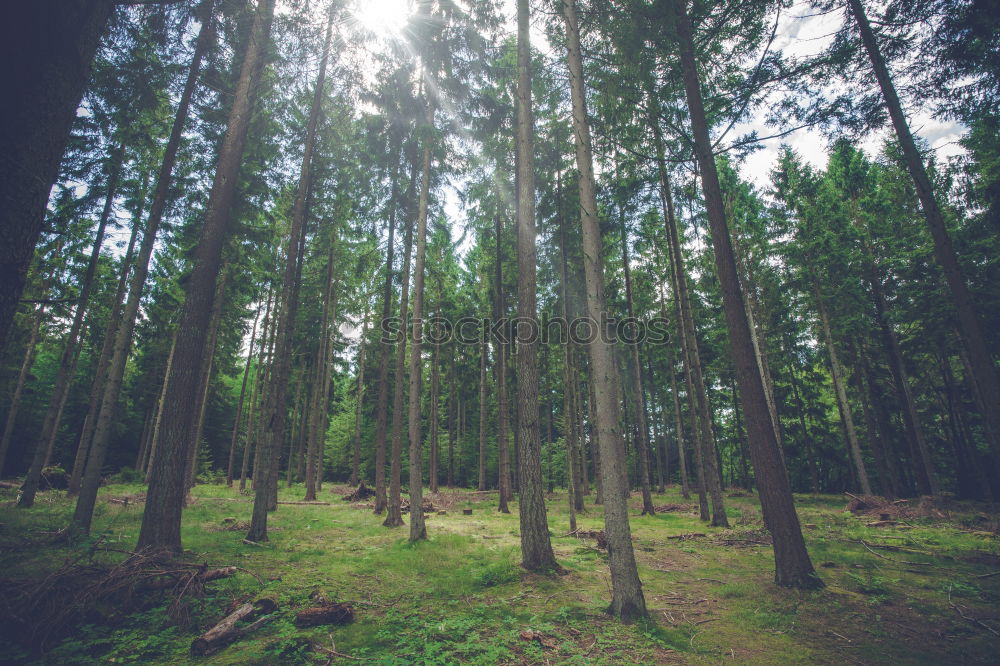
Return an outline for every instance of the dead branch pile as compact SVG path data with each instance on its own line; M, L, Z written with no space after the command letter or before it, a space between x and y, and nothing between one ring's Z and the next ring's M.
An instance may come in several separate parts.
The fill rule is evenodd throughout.
M233 575L239 570L235 567L211 568L206 564L201 565L171 562L147 553L133 553L127 559L110 566L94 562L95 551L91 549L68 560L59 568L42 578L0 580L0 587L6 591L0 598L0 621L8 632L28 648L41 652L54 640L64 635L80 622L107 622L138 607L148 593L162 592L173 598L168 614L173 623L183 626L190 622L189 602L203 593L205 584L213 580Z
M343 500L349 502L362 502L375 496L375 491L369 488L362 482L358 487L347 494L343 495Z
M436 511L435 505L426 497L421 499L423 500L421 505L424 513L432 513ZM407 513L410 509L410 503L408 498L401 498L401 513Z
M597 548L605 550L607 549L607 542L605 532L602 530L586 531L588 530L578 530L572 534L581 539L591 538L595 539Z
M693 513L697 511L697 507L692 504L674 504L672 503L654 507L655 511L658 513L676 512L681 513Z
M845 509L857 516L870 516L875 517L882 521L903 521L916 518L928 518L938 520L948 520L952 518L952 513L956 508L952 499L945 495L939 497L925 496L915 502L905 499L891 501L882 497L869 495L858 496L848 493L850 500Z

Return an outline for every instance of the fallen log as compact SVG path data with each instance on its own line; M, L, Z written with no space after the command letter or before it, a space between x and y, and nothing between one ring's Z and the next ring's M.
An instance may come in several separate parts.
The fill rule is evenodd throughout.
M230 566L217 569L205 570L199 573L194 573L189 571L173 572L167 572L155 579L149 581L141 585L139 589L146 590L160 590L172 588L187 577L189 583L197 582L202 584L207 582L234 575L239 569L234 566Z
M191 654L198 656L205 656L213 654L242 637L254 631L268 622L275 617L271 614L278 606L273 600L264 598L254 603L247 603L242 605L205 633L193 641L191 648ZM259 618L247 625L242 627L235 626L240 622L253 620Z
M332 505L328 502L316 501L280 501L276 504L283 505L310 506L328 506Z
M20 489L23 483L0 481L0 488L7 489Z
M303 628L324 625L343 625L351 623L354 619L353 607L347 603L333 603L305 609L296 614L295 623L296 627Z

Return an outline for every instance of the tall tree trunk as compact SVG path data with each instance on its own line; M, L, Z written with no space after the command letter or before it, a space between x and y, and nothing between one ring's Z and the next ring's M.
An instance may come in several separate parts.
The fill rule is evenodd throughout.
M640 469L639 473L643 504L641 515L656 515L652 499L651 488L649 427L647 420L646 399L640 357L640 346L638 342L632 343L626 342L629 350L629 359L632 370L637 433L635 444L638 449ZM622 252L627 312L629 319L635 320L628 242L628 233L623 214L620 220L622 238Z
M256 339L257 327L260 320L260 313L258 309L253 324L241 386L241 390L234 419L234 423L231 435L230 447L227 466L227 487L233 487L235 457L241 423L254 352L254 346ZM266 299L265 314L266 319L270 304L270 291Z
M934 252L951 292L957 315L959 336L971 361L972 377L982 396L985 407L983 414L994 460L995 471L1000 469L1000 378L984 337L976 305L968 289L941 210L933 191L933 187L908 125L888 68L881 53L861 0L847 0L850 10L854 17L881 90L934 243ZM933 487L937 480L927 479Z
M714 449L714 437L712 433L710 408L707 397L704 393L704 381L697 381L701 376L701 363L687 282L687 274L675 215L670 181L666 166L663 140L657 116L655 97L650 93L649 98L654 105L650 123L655 139L661 200L668 245L671 284L674 295L677 326L681 344L682 356L691 422L695 465L699 500L700 518L707 523L710 519L708 501L710 476L705 467L707 458L714 459L714 455L706 456L709 441ZM716 494L712 495L714 513L725 520L725 512L721 502L721 486L718 490L719 508L714 505Z
M393 396L393 418L391 432L391 452L388 509L386 520L382 524L387 527L397 527L403 525L401 510L401 498L402 430L405 417L403 403L406 377L407 323L409 316L409 294L411 259L415 224L414 216L419 212L413 208L413 189L408 192L408 215L404 246L403 266L401 280L400 303L400 334L396 351ZM414 173L410 183L416 183L416 173Z
M274 0L259 0L219 155L215 178L206 208L205 223L195 254L188 295L178 329L177 348L168 383L161 429L160 452L152 471L137 549L181 550L180 521L184 497L183 468L192 418L191 399L198 373L204 361L204 342L211 314L212 302L227 235L228 218L237 192L239 167L242 160L252 109L257 95L274 12ZM99 467L88 463L84 487L99 477ZM84 508L88 524L97 492L93 483L94 493ZM95 436L95 450L91 455L91 462L104 455L96 456L99 439ZM158 188L167 188L166 179L161 177ZM140 288L129 296L138 300ZM134 321L134 317L126 316L124 322Z
M689 411L692 425L694 454L701 520L709 522L708 495L712 500L712 521L718 519L720 524L727 524L717 473L713 473L715 454L715 444L710 407L701 367L701 359L687 279L687 274L674 211L670 182L665 169L664 160L660 159L661 194L665 211L664 215L671 259L671 273L684 365ZM658 142L658 151L663 143ZM656 125L656 136L660 132Z
M586 99L579 31L575 0L562 0L566 28L574 130L579 181L584 266L587 300L587 312L596 333L588 346L591 362L591 380L595 402L595 427L601 463L602 486L613 598L608 612L627 623L648 616L632 544L627 503L623 495L622 442L620 404L617 400L617 386L618 380L613 347L606 338L600 324L607 315L601 254L601 236L597 212L596 192L589 122L586 109Z
M783 586L813 588L823 585L814 570L805 546L794 504L775 425L769 407L761 370L754 349L752 334L743 301L707 124L696 66L693 37L686 7L686 0L675 0L676 24L682 71L690 115L696 155L702 178L705 197L733 359L741 395L764 520L773 538L776 567L776 583Z
M148 456L145 471L145 484L149 484L151 472L159 445L160 433L168 383L177 345L177 331L176 328L171 336L171 343L162 379L160 383L160 390L158 396Z
M530 13L528 0L517 0L518 41L518 77L516 106L517 202L518 323L513 331L516 348L518 417L518 448L519 510L522 558L522 566L531 571L547 571L558 568L550 542L541 469L541 441L539 425L538 335L536 282L537 266L535 207L535 189L534 122L531 91L531 60L529 30ZM521 323L527 323L523 336L519 334Z
M488 414L487 395L487 359L488 349L485 335L480 345L479 403L479 447L478 470L478 482L477 489L482 492L487 489L486 461L487 453L486 431Z
M103 246L106 228L112 213L124 162L123 148L120 144L114 150L110 159L104 206L98 223L88 264L80 282L80 288L73 320L65 341L52 395L48 404L41 431L34 443L34 453L17 506L23 508L32 507L41 479L42 468L47 464L58 433L59 425L76 369L81 350L81 335L98 264Z
M579 416L580 410L578 394L578 375L575 364L576 343L568 337L563 343L564 355L564 432L567 448L567 454L570 502L571 506L571 530L575 530L576 512L586 513L584 505L585 465L582 453L582 435ZM561 172L557 171L556 177L557 189L557 209L560 259L560 279L561 313L563 320L568 327L571 317L576 315L578 309L570 304L570 294L568 260L567 222L563 207Z
M422 327L425 275L426 242L431 170L432 150L430 137L426 135L423 148L421 186L418 207L413 286L413 315L411 327L411 351L409 361L409 395L408 416L410 525L409 540L413 542L426 539L426 528L422 505L422 474L421 470L422 456L421 398L422 374ZM428 99L425 122L427 131L433 130L434 107Z
M267 516L269 508L276 502L277 471L287 412L286 401L297 312L299 303L300 251L308 218L312 177L312 163L317 141L317 131L320 119L335 11L331 5L324 45L305 134L304 150L291 220L283 287L282 304L277 323L270 398L267 402L265 428L260 446L262 469L255 468L254 474L257 479L252 517L247 539L256 542L267 541Z
M0 352L4 349L19 303L27 274L42 228L51 188L57 177L62 156L83 93L100 39L117 2L113 0L34 0L9 8L6 18L0 25L0 62L5 63L0 79L0 87L6 98L4 127L0 135L0 155L4 156L0 169L0 286Z
M447 417L448 421L448 457L447 486L452 489L455 484L455 445L458 416L458 406L456 400L455 358L453 350L449 365L449 372L448 381L449 389L447 407L448 413Z
M889 319L889 305L885 295L883 281L878 269L870 243L865 239L862 243L866 258L865 275L875 310L876 320L888 358L890 370L901 406L904 426L913 457L914 473L922 493L937 495L940 491L938 478L917 410L910 385L910 381L897 336Z
M430 405L429 424L430 454L428 475L429 493L438 493L439 445L439 411L440 375L438 366L439 360L439 346L438 342L432 342L431 375ZM440 290L438 290L438 301L440 304ZM435 333L435 340L438 338Z
M512 497L511 479L509 461L509 444L508 440L509 424L509 409L507 399L507 345L504 340L494 339L494 345L496 381L497 385L498 453L498 479L499 499L498 510L503 513L509 513L508 503ZM503 287L502 259L503 255L501 242L502 221L498 213L495 218L495 249L496 247L494 286L494 318L497 323L507 316Z
M332 309L332 303L334 296L334 272L336 229L334 228L331 236L326 265L323 294L323 300L320 331L321 336L315 357L315 373L311 403L309 410L310 417L305 470L305 501L314 501L316 497L317 473L324 432L322 425L325 421L328 394L327 367L330 361ZM360 404L363 389L363 368L359 383L358 396L359 403L357 415L360 419ZM357 478L350 483L357 486ZM355 446L359 447L361 442L357 441ZM360 361L363 367L363 355Z
M352 463L350 484L354 486L358 485L360 478L361 438L361 429L363 418L363 408L365 392L365 375L367 355L364 345L367 336L368 326L368 314L366 310L362 328L362 332L359 344L358 357L358 371L354 430L352 440Z
M142 206L138 206L135 214L127 250L122 262L119 278L95 373L90 392L88 408L78 439L73 465L68 483L67 496L74 496L79 493L82 474L90 448L106 381L117 330L121 324L122 312L127 291L129 276L133 267L136 243L143 213ZM154 429L150 428L149 445L145 454L144 462L149 459ZM144 199L148 181L148 172L144 177L142 190ZM159 413L154 409L153 426ZM138 472L144 468L136 467Z
M379 368L377 378L378 393L376 403L376 421L374 438L375 478L375 502L374 513L379 515L385 511L387 500L385 476L385 450L389 400L389 365L393 347L389 332L382 328L380 337ZM399 208L399 188L398 184L403 156L400 140L396 139L395 147L396 161L393 168L389 207L388 234L382 304L382 327L386 325L392 313L394 297L393 285L396 220ZM406 325L403 321L401 327Z
M183 136L184 127L200 74L202 62L215 40L215 31L213 15L214 0L203 0L197 11L202 23L188 70L188 74L164 152L147 219L143 231L143 238L129 285L128 299L122 311L120 321L113 328L109 326L107 334L111 340L106 372L98 373L100 395L91 420L92 435L86 428L79 447L89 449L85 454L88 460L96 454L103 460L107 447L110 428L131 346L132 335L159 227L168 202L171 177ZM76 509L81 519L73 521L88 528L97 490L94 486L86 491L87 497ZM89 465L87 461L80 475L81 490ZM99 468L91 478L91 483L99 482ZM151 453L155 452L159 437L154 437ZM156 427L160 429L160 418Z
M212 375L215 366L214 357L217 345L218 331L221 322L225 291L229 276L228 266L224 266L217 282L203 358L205 365L196 394L197 399L194 407L196 419L192 425L189 441L189 447L188 470L186 482L186 489L189 493L195 482L197 471L199 454Z
M825 304L817 288L815 294L817 307L819 311L822 330L830 359L831 374L841 420L846 432L851 459L863 494L868 495L873 494L869 480L864 465L850 404L846 394L843 366L841 365L832 334L829 315Z

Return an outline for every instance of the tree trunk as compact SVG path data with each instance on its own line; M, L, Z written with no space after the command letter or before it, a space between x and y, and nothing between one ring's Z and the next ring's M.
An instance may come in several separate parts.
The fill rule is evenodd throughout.
M365 374L367 357L364 345L368 329L368 314L366 310L363 324L358 353L358 372L354 431L352 439L352 467L350 485L357 486L360 480L361 436L361 429L363 418L363 406L365 391Z
M412 209L413 195L412 188L416 181L416 172L411 179L411 187L408 193L408 215L404 246L403 268L401 280L400 303L400 334L396 352L393 395L393 417L391 435L391 452L388 509L386 520L382 524L387 527L398 527L404 524L401 513L401 483L402 429L405 417L403 405L405 381L407 338L407 322L409 315L409 294L411 259L415 224L413 217L417 211Z
M385 476L385 444L388 420L389 382L389 365L393 347L390 332L384 329L392 313L394 297L393 285L396 219L399 207L398 183L403 156L398 138L395 145L396 162L393 167L390 201L389 205L388 234L382 304L382 326L380 340L379 368L377 378L378 391L375 416L376 420L373 446L375 454L375 502L374 513L378 515L385 511L387 500ZM403 321L401 327L406 325Z
M622 443L620 404L617 400L617 370L614 358L614 348L605 337L602 323L607 315L601 254L601 236L598 218L590 131L586 108L586 99L579 31L575 0L562 0L566 28L574 130L579 181L584 266L588 315L595 334L588 346L591 362L591 381L594 388L597 444L600 452L606 538L608 545L613 598L608 612L627 623L648 616L633 550L627 503L623 495L621 460Z
M646 402L640 355L640 346L638 342L631 344L626 341L628 348L634 387L637 435L635 444L638 449L640 469L639 473L643 504L641 515L655 515L651 491L650 454L649 426L647 420ZM623 215L620 221L622 237L622 252L627 312L629 319L635 321L632 288L631 271L629 259L628 234Z
M224 266L216 286L208 332L205 344L204 357L205 366L196 395L197 399L194 408L196 415L189 438L189 447L188 470L186 482L186 492L194 486L197 473L198 460L211 381L214 365L214 356L217 344L218 330L221 322L225 291L229 275L228 266Z
M253 105L257 95L274 12L274 0L260 0L255 15L218 160L216 173L206 210L204 227L195 254L188 295L178 329L177 348L168 383L161 429L161 439L157 462L153 466L137 549L181 551L180 520L184 497L183 476L186 445L192 419L191 400L198 373L203 364L204 342L211 314L212 302L227 235L228 218L237 192L239 166L242 160ZM86 476L95 482L99 476L99 467L88 463ZM93 483L93 495L85 512L88 524L97 492ZM167 179L161 177L158 188L167 188ZM94 461L99 440L95 435L95 452L90 455ZM140 289L129 297L138 300ZM135 318L126 316L125 323Z
M482 491L487 490L486 479L486 462L487 450L486 433L488 412L487 397L487 357L488 349L485 334L480 345L479 405L479 448L478 471L478 481L477 490Z
M103 245L106 228L111 216L124 162L123 148L119 145L113 152L109 163L110 172L106 190L104 206L99 220L88 264L80 282L80 288L73 320L66 338L52 394L44 418L40 434L34 443L34 453L17 506L23 508L32 507L41 479L42 468L48 463L58 433L59 425L79 359L82 343L80 338Z
M862 457L850 404L847 398L843 371L832 335L829 315L825 304L817 289L815 293L816 302L819 312L823 335L830 358L831 374L840 415L844 426L848 442L850 454L863 495L873 495Z
M245 400L254 352L254 346L256 339L257 326L260 320L260 314L258 310L253 322L247 357L241 385L241 390L232 430L226 477L227 487L233 487L235 457ZM265 312L269 311L270 301L270 293L267 295Z
M968 289L942 213L934 194L933 188L905 117L890 74L860 0L847 0L856 22L881 90L934 243L934 252L950 289L958 318L959 335L971 362L972 377L985 403L984 418L996 469L1000 470L1000 377L983 335L976 305ZM928 479L933 487L937 480Z
M508 440L509 424L509 409L507 401L507 345L504 340L494 339L494 345L496 381L497 385L498 455L498 479L499 499L498 510L503 513L509 513L508 501L512 498L511 479L509 461L509 444ZM496 249L494 285L494 319L499 322L507 315L503 289L502 256L501 234L502 230L502 221L498 213L495 218L495 245Z
M914 473L921 491L926 494L937 495L940 491L939 482L912 393L909 378L897 336L888 317L889 306L885 295L883 281L875 262L874 255L870 244L866 239L862 241L866 259L865 274L869 287L875 311L876 319L888 357L890 370L901 406L904 426L913 457Z
M705 197L733 359L741 395L764 520L773 538L776 567L776 583L783 586L813 588L823 585L814 570L804 543L772 417L760 368L755 355L750 326L745 309L723 205L721 192L697 73L692 32L686 9L686 0L675 0L676 24L682 71L690 115L696 154L702 178Z
M431 171L432 146L428 135L423 148L421 186L418 207L415 256L414 261L413 314L411 329L411 351L409 361L409 392L408 427L409 451L410 542L427 539L426 528L422 505L422 430L421 426L422 344L422 326L425 274L426 238ZM434 108L428 99L425 122L427 131L433 130Z
M538 327L536 295L537 263L535 209L535 187L534 122L531 92L531 61L529 31L530 14L528 0L517 0L518 41L518 68L516 130L517 177L517 229L518 297L517 310L518 322L513 331L516 348L518 417L518 445L517 449L522 566L531 571L549 571L558 568L550 542L541 469L541 442L539 426L539 384L537 363L538 347Z
M117 3L113 0L36 0L8 7L7 18L0 25L0 61L5 63L0 83L6 99L4 128L0 136L0 155L4 156L0 172L0 286L0 352L4 349L19 304L27 273L42 229L51 188L58 175L60 163L101 36Z
M261 455L262 469L255 466L254 473L257 481L251 524L246 539L259 543L267 540L267 513L276 501L277 471L287 412L286 398L291 366L291 358L299 299L300 275L300 248L304 236L309 210L313 155L315 151L329 55L334 14L332 7L326 29L325 42L317 76L305 137L303 156L292 214L286 259L281 309L278 314L271 382L271 394L268 400L262 440L258 445ZM273 0L261 0L263 4Z
M317 474L325 431L322 425L325 421L328 393L327 368L330 361L331 337L331 312L334 295L334 272L336 229L333 228L328 253L323 293L323 300L320 331L320 340L315 357L315 375L309 412L310 416L305 471L305 501L312 501L316 499ZM362 367L357 398L359 402L357 417L360 418L360 409L363 387L363 351L361 361ZM359 457L360 435L358 430L355 446ZM351 484L357 486L356 477ZM360 427L359 421L356 428Z
M431 365L431 379L429 427L430 443L430 455L428 475L429 492L434 493L438 492L439 444L439 411L440 375L438 366L439 360L439 344L433 342ZM440 288L437 297L440 304ZM440 311L437 316L440 317Z
M90 391L88 410L79 434L74 461L68 484L67 495L74 496L79 493L82 475L91 444L112 354L117 329L121 324L122 312L133 262L136 243L143 213L142 206L138 206L135 214L127 250L123 259L115 295ZM149 443L143 461L148 460L152 442L153 428L149 433ZM144 200L149 174L145 174L142 190ZM158 413L154 409L153 426ZM136 471L142 471L139 466Z

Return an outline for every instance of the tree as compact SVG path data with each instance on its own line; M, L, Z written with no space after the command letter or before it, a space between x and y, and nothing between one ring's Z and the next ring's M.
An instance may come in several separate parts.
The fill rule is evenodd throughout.
M183 478L191 423L193 418L190 407L194 384L204 362L204 342L225 241L229 213L236 191L238 169L243 156L248 128L269 41L275 0L260 0L255 13L225 134L219 154L214 182L205 215L205 223L197 250L187 298L178 328L177 349L167 382L158 455L152 471L137 549L180 551L180 520L185 491ZM75 522L89 526L97 484L93 483L94 489L84 516L80 516L79 505ZM93 451L85 477L99 478L100 463Z

